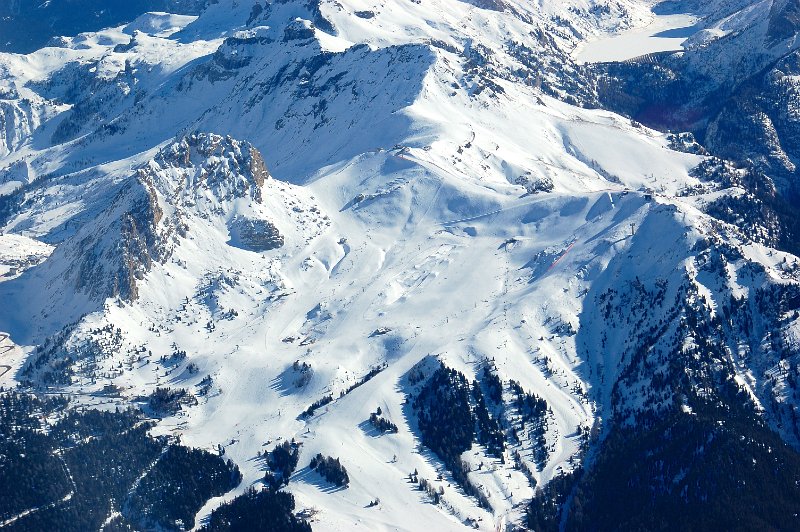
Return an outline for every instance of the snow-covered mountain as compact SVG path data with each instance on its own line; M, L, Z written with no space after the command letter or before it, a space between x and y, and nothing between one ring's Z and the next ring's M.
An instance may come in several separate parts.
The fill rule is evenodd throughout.
M631 527L649 528L676 499L722 525L791 527L797 496L763 514L763 521L744 520L713 495L733 481L749 485L731 505L772 489L796 490L800 356L800 273L796 253L794 104L761 92L752 105L776 104L783 126L749 138L748 150L770 156L747 163L733 153L729 109L709 102L737 100L765 69L784 73L775 83L790 93L797 37L797 2L782 0L661 3L638 0L438 0L383 2L375 0L218 0L196 15L147 12L119 26L57 39L29 54L0 54L0 326L15 349L0 347L1 385L18 383L32 393L67 393L77 405L107 409L137 405L157 421L150 431L232 459L243 477L235 489L193 501L197 524L213 524L253 486L284 484L302 518L318 530L513 528L620 528L619 512L628 512ZM687 38L681 52L667 51L649 36L624 63L578 64L579 51L607 45L677 14L692 27L663 29ZM112 500L95 525L145 526L130 504ZM619 485L653 500L602 500ZM24 527L27 514L0 508L0 523ZM706 453L746 465L729 470L704 465ZM620 463L649 471L614 477ZM775 460L786 474L774 480L766 472ZM692 130L671 134L650 128L666 125ZM659 446L672 432L681 449ZM280 453L299 453L286 471ZM158 526L179 529L187 523L173 520Z
M598 96L603 105L664 128L690 130L715 154L735 160L749 160L771 177L789 200L797 204L798 186L794 174L798 159L796 115L798 37L798 2L765 0L761 2L738 2L727 8L708 10L704 19L686 32L685 52L653 55L648 60L601 66L593 72L598 76Z
M50 38L66 35L73 35L79 32L93 31L131 21L143 13L150 11L161 11L184 14L198 14L209 2L205 0L129 0L125 2L106 2L102 0L64 0L39 2L34 0L6 0L0 6L0 52L29 53L47 44Z

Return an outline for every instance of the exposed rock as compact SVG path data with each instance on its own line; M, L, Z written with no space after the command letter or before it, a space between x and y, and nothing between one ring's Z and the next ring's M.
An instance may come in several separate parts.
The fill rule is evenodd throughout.
M193 134L162 149L152 160L141 167L124 185L104 215L104 225L79 233L77 241L66 246L71 256L77 290L99 299L115 295L129 301L138 297L137 284L152 268L155 263L163 263L171 256L181 237L185 237L189 229L187 221L192 209L207 218L209 210L215 213L220 203L245 198L260 204L262 197L261 187L270 177L260 153L250 144L214 134ZM243 247L257 251L272 249L283 245L283 238L271 222L264 220L240 218L232 223L232 231Z
M261 252L279 248L284 245L284 238L274 224L268 220L252 219L241 217L235 217L228 226L231 233L231 244L252 251Z
M767 44L773 46L778 43L795 35L800 29L800 0L776 0L773 4L770 13L770 18L767 39Z
M529 194L534 194L540 192L551 192L554 188L553 180L547 176L539 175L535 175L531 172L527 172L516 179L515 184L523 186Z

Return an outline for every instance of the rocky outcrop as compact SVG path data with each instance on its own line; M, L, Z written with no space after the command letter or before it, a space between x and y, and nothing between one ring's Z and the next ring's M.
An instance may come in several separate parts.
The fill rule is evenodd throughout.
M180 216L172 216L165 220L155 188L141 173L128 181L116 196L111 206L101 217L104 227L85 228L77 241L68 241L64 246L73 259L73 272L76 289L98 300L115 296L131 301L138 297L137 283L152 267L154 262L162 262L169 257L175 243L173 238L178 232Z
M797 34L800 29L800 0L775 0L772 5L767 36L767 45L772 46Z
M188 198L190 205L207 191L218 201L225 201L248 196L260 203L262 199L261 188L270 176L261 154L249 143L210 133L190 135L162 149L154 159L139 170L139 179L151 182L160 192L169 196L182 197L185 203Z
M240 217L235 217L228 226L231 234L231 244L252 251L261 252L279 248L284 245L284 238L280 233L277 227L269 220L255 219Z
M192 217L206 218L223 215L227 211L222 205L241 198L261 204L263 184L270 178L261 154L248 143L212 134L193 134L164 147L153 159L141 167L122 187L111 204L92 227L84 229L78 236L64 244L65 252L70 254L76 289L94 298L118 297L131 301L138 297L137 283L158 263L163 263L170 258L179 242L190 230ZM259 252L283 245L283 238L273 224L267 220L242 218L233 223L243 247Z
M40 117L29 99L3 99L4 96L18 96L14 94L6 94L0 93L0 158L15 152L18 148L32 133L40 124Z

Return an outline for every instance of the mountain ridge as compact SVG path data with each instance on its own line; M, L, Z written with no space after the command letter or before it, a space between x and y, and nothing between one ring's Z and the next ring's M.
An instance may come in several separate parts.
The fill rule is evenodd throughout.
M2 101L11 111L0 175L1 238L32 239L24 254L2 254L0 294L15 310L0 313L0 326L23 351L9 376L33 393L66 393L82 408L137 407L155 420L150 433L231 458L243 475L237 487L202 501L194 522L211 524L250 506L250 486L292 493L291 506L316 529L474 528L605 529L625 510L630 523L652 524L669 517L676 491L704 509L706 490L689 485L705 469L681 459L682 445L658 447L664 462L627 470L654 503L608 509L595 494L614 489L613 464L627 453L643 457L670 427L691 438L720 437L724 459L738 461L781 441L780 456L792 466L781 484L791 488L798 440L796 379L800 372L800 268L792 251L791 210L781 210L796 183L792 167L734 160L724 115L697 115L695 136L650 128L681 122L690 106L706 104L731 77L752 77L794 53L791 35L784 51L743 48L729 43L765 41L767 24L747 17L777 2L712 2L693 11L700 20L684 51L626 63L579 65L571 58L577 44L644 25L660 12L650 2L463 2L452 0L391 4L357 1L218 1L194 18L148 13L130 23L58 40L28 55L0 54ZM780 138L784 156L774 149L764 161L792 160L788 125L750 143L755 152L774 148L761 138ZM775 525L794 503L784 499L762 522ZM274 466L283 452L296 455L292 467ZM730 431L713 425L725 411L731 416ZM743 488L738 500L754 501L755 488ZM740 474L766 476L745 461ZM673 477L669 486L660 480L662 465Z

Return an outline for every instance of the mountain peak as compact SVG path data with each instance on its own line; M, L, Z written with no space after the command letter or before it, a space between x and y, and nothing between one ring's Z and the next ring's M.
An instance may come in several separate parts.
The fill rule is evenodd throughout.
M136 177L146 183L153 183L164 188L162 192L171 195L202 197L207 190L217 201L226 201L249 196L259 203L262 199L262 188L266 180L271 178L262 156L258 150L249 143L213 133L192 133L162 148L155 157L138 170Z

